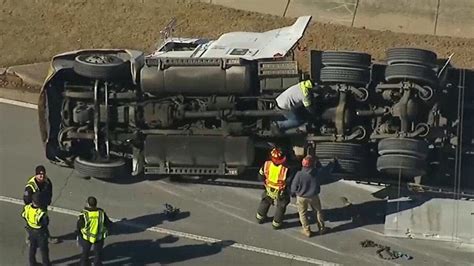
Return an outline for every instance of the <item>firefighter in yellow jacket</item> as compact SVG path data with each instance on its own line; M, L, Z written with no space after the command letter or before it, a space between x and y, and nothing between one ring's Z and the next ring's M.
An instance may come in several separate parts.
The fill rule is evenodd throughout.
M264 179L265 191L263 192L261 201L257 211L256 218L258 223L260 224L264 223L267 218L267 214L270 206L276 204L276 208L272 223L272 227L275 229L280 229L282 225L285 212L287 206L290 202L290 195L289 191L291 182L291 174L289 169L286 164L286 157L280 149L275 148L270 151L270 159L265 162L259 173L260 178Z
M22 215L26 222L26 226L25 227L28 235L29 253L29 265L36 265L36 252L39 247L42 258L42 265L51 265L49 257L48 236L48 229L49 219L46 211L40 207L40 195L38 192L31 195L31 203L25 205Z
M105 212L105 211L97 207L97 198L90 196L87 200L87 205L84 209L79 217L77 224L78 241L82 249L82 252L80 261L80 265L89 265L89 254L92 246L94 246L94 265L102 265L102 250L106 236L107 238L108 230L112 224Z

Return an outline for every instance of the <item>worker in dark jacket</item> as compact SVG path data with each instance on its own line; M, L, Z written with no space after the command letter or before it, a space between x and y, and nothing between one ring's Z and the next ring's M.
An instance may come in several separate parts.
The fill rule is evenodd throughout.
M31 195L31 203L25 205L22 215L26 222L26 229L29 241L28 240L29 248L29 265L37 265L36 258L36 252L39 247L42 258L42 265L51 265L49 257L48 236L48 229L49 219L46 211L40 208L40 196L38 192Z
M52 203L53 189L51 180L47 177L45 168L42 164L35 167L35 175L30 178L27 182L25 186L24 191L23 198L25 205L32 203L32 196L34 193L38 193L39 201L38 203L40 208L42 208L46 213L48 206ZM48 242L54 244L60 241L56 238L51 237L48 230Z
M92 246L94 246L94 265L102 265L102 252L104 241L108 234L108 231L112 223L103 209L97 207L97 198L90 196L87 200L87 205L81 213L78 219L77 224L78 241L82 248L82 252L80 261L80 265L89 265L89 254Z
M271 226L275 229L280 229L282 225L284 215L286 211L286 208L290 201L290 195L289 190L291 182L291 174L290 170L286 164L286 157L280 149L275 148L270 151L270 160L267 160L259 172L259 177L264 180L265 190L262 195L262 198L257 211L256 218L259 224L263 223L267 216L270 206L276 203L276 209Z
M320 189L320 180L326 175L330 174L335 164L335 161L330 163L324 167L314 167L318 162L318 158L309 155L302 159L302 169L296 173L291 186L291 191L292 195L296 195L296 200L300 221L303 229L302 231L305 236L311 237L312 233L309 223L308 218L306 217L309 205L312 209L316 214L316 219L320 234L323 234L326 230L322 213L321 201L319 197Z

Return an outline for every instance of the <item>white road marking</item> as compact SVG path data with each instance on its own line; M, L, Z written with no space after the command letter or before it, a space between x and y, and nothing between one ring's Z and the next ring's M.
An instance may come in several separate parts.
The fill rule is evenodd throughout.
M335 263L297 255L289 253L272 250L239 243L233 243L228 246L230 247L262 254L274 256L286 259L304 262L317 265L339 265ZM124 225L148 231L177 236L177 237L189 239L212 244L222 242L222 240L210 237L203 236L177 231L163 228L154 226L155 227L149 227L139 224L121 220L114 218L109 218L114 222L121 221ZM80 212L73 210L52 206L48 206L48 210L59 213L77 216L81 213ZM0 196L0 201L11 203L19 205L24 205L23 201L15 198Z
M292 238L303 242L310 245L323 249L330 252L335 253L339 255L347 256L349 254L345 254L341 252L331 249L319 244L312 242L308 240L302 239L294 235L294 232L298 232L298 230L296 229L291 229L292 233L286 232L283 233L285 234Z
M29 103L13 100L2 98L0 98L0 103L3 103L18 106L31 109L37 109L37 105Z
M188 199L196 202L225 214L242 221L246 222L250 224L254 224L255 222L251 220L246 219L224 209L218 207L205 201L199 200L194 197L189 197L181 194L180 197L184 197ZM298 232L298 229L290 229L292 233L285 232L285 234L293 238L294 239L319 248L335 254L348 256L344 254L338 251L322 245L300 238L293 236L294 232ZM160 186L151 183L150 185L169 193L170 193L171 189L166 189ZM260 199L255 193L252 193L247 195L251 197L251 198ZM297 210L297 206L290 202L289 206ZM163 181L158 181L163 185L169 186L170 184ZM188 191L180 187L174 187L174 189L182 190L183 191ZM235 190L240 191L241 190ZM212 202L215 203L215 201Z

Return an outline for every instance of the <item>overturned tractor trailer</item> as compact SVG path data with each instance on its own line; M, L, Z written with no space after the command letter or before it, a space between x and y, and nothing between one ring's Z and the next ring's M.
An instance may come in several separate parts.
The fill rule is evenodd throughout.
M146 174L155 175L248 176L262 164L273 145L285 147L290 161L296 161L295 147L301 147L305 154L316 153L323 165L336 156L339 163L334 175L340 178L383 183L392 180L410 181L420 175L424 184L438 186L460 185L467 190L474 187L474 183L467 173L472 169L474 140L473 103L474 71L452 67L449 59L438 59L436 54L430 51L412 48L392 48L387 50L386 62L374 62L368 53L341 51L310 51L310 73L300 71L292 53L312 17L301 17L291 26L261 33L247 32L229 32L214 40L168 37L159 48L148 56L139 51L118 49L73 51L55 56L52 61L51 70L41 91L39 110L41 132L47 158L53 163L74 168L81 174L102 178L114 178ZM308 117L304 126L279 134L271 130L272 121L283 119L282 112L276 107L275 99L280 93L309 76L319 85L313 90L315 115Z

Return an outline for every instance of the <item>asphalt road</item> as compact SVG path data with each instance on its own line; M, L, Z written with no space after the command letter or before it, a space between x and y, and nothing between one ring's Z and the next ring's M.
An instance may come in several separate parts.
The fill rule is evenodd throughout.
M53 166L45 159L39 135L36 110L0 103L0 230L0 265L25 265L27 250L24 240L23 222L20 216L22 206L20 201L25 181L31 176L35 165L44 164L54 185L53 208L50 212L51 220L50 232L63 239L62 243L50 246L52 261L58 264L70 264L78 261L79 250L71 233L74 229L77 212L81 210L88 195L93 195L98 198L99 206L105 209L110 217L119 220L112 234L106 241L105 264L151 265L169 264L184 265L304 265L327 263L358 265L376 264L381 265L401 264L422 265L444 265L448 264L467 265L474 261L472 248L449 243L408 239L388 238L383 235L383 221L375 215L384 211L384 202L373 197L368 190L343 182L337 182L323 186L321 195L331 233L306 239L301 233L295 205L290 205L287 212L286 229L274 231L269 223L259 225L253 222L261 191L255 182L231 182L227 180L219 180L212 184L174 182L168 179L155 180L130 180L126 183L112 183L94 179L86 180L70 169ZM361 226L352 224L342 208L341 196L346 196L356 203L367 202L365 213L372 217ZM413 256L412 260L399 259L390 261L379 259L374 248L363 248L358 244L366 238ZM181 210L180 217L170 222L163 214L163 203L169 203Z

